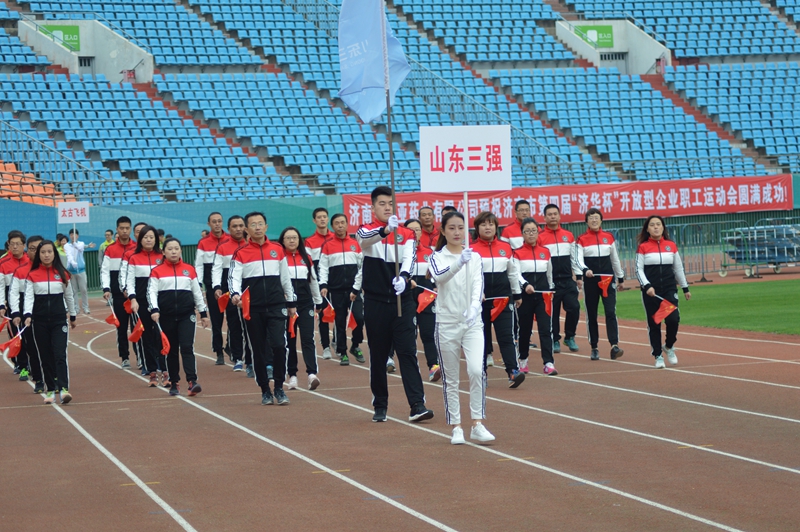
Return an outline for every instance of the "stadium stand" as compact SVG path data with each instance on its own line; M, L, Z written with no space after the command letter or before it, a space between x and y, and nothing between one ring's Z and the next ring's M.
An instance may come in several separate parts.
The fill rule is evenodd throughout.
M17 12L9 9L5 2L0 2L0 20L10 20L14 21L20 19L20 14Z
M42 56L38 56L27 46L22 43L18 37L10 35L2 28L0 28L0 66L4 65L27 66L44 66L50 64L46 57ZM13 14L18 16L18 13L6 10L5 15L0 8L0 18L9 14Z
M55 185L41 183L33 174L20 172L16 165L12 163L5 163L0 159L0 199L7 199L43 205L54 206L57 202L75 200L70 196L64 196Z
M663 39L677 58L783 54L800 54L800 37L758 0L738 0L734 2L722 2L715 0L663 0L659 2L648 0L625 0L621 2L578 0L566 0L566 4L571 6L588 19L619 18L626 15L634 17L639 25L657 33ZM790 4L796 4L798 0L782 0Z

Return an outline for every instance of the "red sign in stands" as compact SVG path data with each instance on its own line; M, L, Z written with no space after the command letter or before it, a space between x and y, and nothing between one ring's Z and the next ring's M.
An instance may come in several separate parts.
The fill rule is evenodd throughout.
M583 221L588 208L597 207L602 211L605 220L643 218L653 214L665 216L679 216L735 213L774 210L791 210L793 206L792 177L790 173L771 176L675 180L667 181L638 181L592 185L564 185L513 189L509 191L487 192L469 192L469 219L473 218L481 211L492 211L504 226L515 220L514 205L519 198L529 200L535 218L543 223L542 212L545 205L552 203L560 206L563 223ZM433 208L437 223L441 220L441 208L451 204L464 213L463 195L458 193L420 193L397 193L397 215L402 220L418 217L419 208L426 205ZM370 195L343 195L344 208L351 230L372 221Z

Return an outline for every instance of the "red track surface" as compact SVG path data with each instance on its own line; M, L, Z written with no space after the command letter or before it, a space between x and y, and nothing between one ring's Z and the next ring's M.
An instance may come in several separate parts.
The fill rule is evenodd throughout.
M228 367L217 367L209 356L210 332L201 329L197 335L198 372L204 391L196 398L170 398L163 389L150 388L131 371L120 371L111 327L101 321L105 310L94 300L92 318L81 316L70 347L71 405L50 407L6 369L0 378L0 474L2 489L0 530L119 531L161 530L236 531L264 529L301 530L560 530L571 531L798 530L800 515L795 496L800 490L800 413L800 337L682 327L677 346L680 365L660 371L653 369L643 323L625 321L620 328L625 357L613 362L607 359L607 346L601 346L602 361L590 362L582 324L579 333L580 353L555 355L559 377L540 377L533 362L531 375L518 390L506 389L504 370L490 367L486 425L498 438L492 445L450 446L439 385L426 383L428 404L437 415L419 426L406 423L408 409L399 378L390 375L390 423L372 424L367 366L340 367L336 361L319 360L321 385L316 392L290 391L291 405L262 407L256 383ZM60 409L115 458L116 464L61 414Z

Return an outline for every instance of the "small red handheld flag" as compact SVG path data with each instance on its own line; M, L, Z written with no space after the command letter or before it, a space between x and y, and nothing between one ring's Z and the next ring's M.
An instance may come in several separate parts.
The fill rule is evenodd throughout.
M220 312L220 313L224 313L227 307L230 300L230 294L231 293L227 292L221 296L220 297L217 301Z
M134 343L138 342L140 340L145 329L141 319L138 319L131 334L128 336L128 340Z
M665 299L661 303L658 309L653 316L653 320L656 324L660 324L665 318L678 308L675 304Z
M358 327L358 324L353 313L351 308L348 313L347 329L354 330Z
M335 312L332 306L328 305L322 312L321 321L325 323L335 323Z
M123 304L124 310L125 310L127 314L132 314L132 312L131 301L128 299L126 299Z
M120 325L120 323L115 314L112 311L112 314L108 316L105 320L105 322L114 326L118 328Z
M421 313L436 300L437 294L431 291L423 290L423 292L419 295L418 300L417 314Z
M295 325L298 318L298 316L296 312L294 315L290 316L288 322L289 334L291 338L296 338Z
M506 297L504 298L493 299L493 307L491 311L490 318L491 316L491 321L495 321L495 320L502 312L506 307L510 298Z
M242 306L242 312L243 318L248 322L251 318L250 311L250 306L251 298L249 288L245 289L241 296Z
M602 276L598 284L602 292L602 297L608 297L608 288L614 278L611 276Z
M553 292L544 292L542 294L543 300L545 304L545 310L548 315L552 317L552 308Z
M8 349L7 358L14 358L20 353L22 345L22 340L21 335L18 335L13 338L7 342L0 344L0 352Z
M170 343L166 335L162 330L160 334L161 338L162 346L160 353L163 355L168 355L170 350Z
M6 326L8 319L4 317L0 321L0 332L2 332Z

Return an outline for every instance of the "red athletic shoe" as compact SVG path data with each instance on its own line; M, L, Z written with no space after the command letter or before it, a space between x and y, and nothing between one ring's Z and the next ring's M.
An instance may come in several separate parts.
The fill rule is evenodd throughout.
M158 384L157 372L151 372L149 375L149 387L156 387Z

